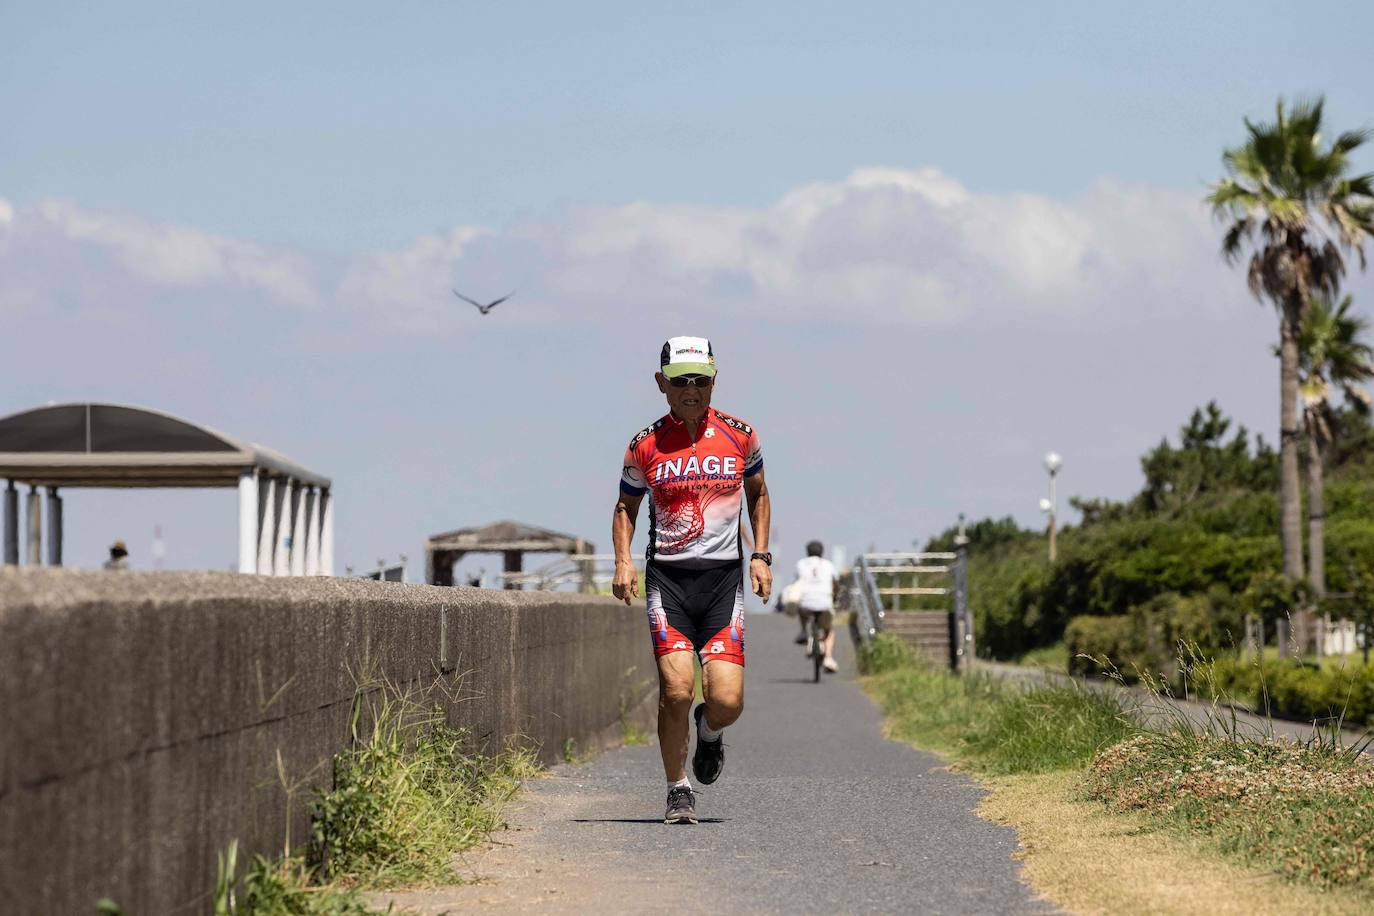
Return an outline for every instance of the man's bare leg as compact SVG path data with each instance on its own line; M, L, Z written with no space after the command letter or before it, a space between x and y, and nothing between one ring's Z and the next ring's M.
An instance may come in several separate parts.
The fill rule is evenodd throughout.
M713 659L703 665L703 692L706 708L706 725L714 731L728 727L738 719L743 710L744 669L742 665L721 659Z
M686 778L686 762L690 738L689 719L695 692L695 664L694 653L690 651L675 651L657 658L660 689L658 720L658 734L662 760L667 781L674 783Z

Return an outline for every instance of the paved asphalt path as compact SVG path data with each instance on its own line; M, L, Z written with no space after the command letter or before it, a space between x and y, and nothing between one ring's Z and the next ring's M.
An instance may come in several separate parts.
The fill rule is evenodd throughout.
M557 766L549 778L533 782L494 865L473 861L474 871L496 878L474 902L497 911L770 912L997 914L1053 912L1018 879L1015 831L983 821L973 813L982 793L967 777L948 772L940 759L881 737L882 716L855 681L853 654L845 634L837 640L841 672L813 685L808 661L792 641L797 624L781 615L754 615L748 619L746 707L741 721L726 731L726 765L721 779L698 794L699 826L665 826L661 821L666 791L656 744L615 750L584 764Z

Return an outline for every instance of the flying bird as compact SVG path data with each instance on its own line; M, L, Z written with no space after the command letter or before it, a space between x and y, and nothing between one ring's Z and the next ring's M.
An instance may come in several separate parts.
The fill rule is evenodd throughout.
M457 297L476 307L482 315L486 315L489 311L510 298L515 293L508 294L484 305L471 299L454 289L453 292Z

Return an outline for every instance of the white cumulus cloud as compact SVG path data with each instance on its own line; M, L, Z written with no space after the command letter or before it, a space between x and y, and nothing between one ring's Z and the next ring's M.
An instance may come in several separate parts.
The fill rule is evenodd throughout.
M462 226L422 236L397 249L355 251L344 262L134 217L97 212L55 200L18 211L0 198L0 305L42 305L79 274L91 287L192 289L225 287L251 291L264 307L331 307L341 316L421 332L452 324L454 286L476 299L519 293L502 313L507 321L548 323L628 320L657 311L756 316L795 321L814 319L905 325L997 322L1120 312L1145 316L1229 307L1243 295L1243 285L1217 258L1219 235L1200 202L1201 192L1104 181L1069 199L1033 193L979 193L936 169L863 168L842 179L799 186L766 207L744 208L649 202L562 212L501 227ZM108 307L139 308L134 293Z
M839 313L849 320L921 324L1034 314L1072 315L1091 309L1186 307L1189 296L1213 303L1212 289L1238 287L1217 258L1217 234L1200 203L1200 193L1105 182L1069 200L1028 193L976 193L935 169L865 168L840 181L814 183L789 192L769 207L750 209L639 202L619 207L587 209L478 234L474 229L456 230L452 239L424 236L408 249L358 256L340 288L341 299L419 320L434 312L425 296L455 281L498 296L517 283L543 319L558 315L622 317L657 308L755 313L798 318Z
M0 248L0 262L5 278L0 280L0 303L18 301L39 303L69 282L73 273L108 281L110 288L121 288L127 284L188 289L221 286L245 288L264 295L268 300L294 306L313 306L319 302L311 263L300 254L212 234L192 227L154 223L138 217L91 211L66 201L48 201L17 213L7 204L0 211L0 222L9 226Z

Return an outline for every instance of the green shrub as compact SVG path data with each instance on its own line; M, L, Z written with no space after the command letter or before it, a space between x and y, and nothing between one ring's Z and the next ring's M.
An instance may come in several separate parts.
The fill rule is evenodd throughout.
M1216 659L1210 666L1210 680L1218 697L1278 716L1303 720L1340 721L1352 725L1374 725L1374 667L1355 664L1343 667L1330 663L1319 669L1296 660L1257 662L1225 657Z
M1114 671L1131 672L1144 662L1146 651L1144 636L1136 620L1126 616L1080 616L1072 619L1065 628L1064 641L1069 655L1068 672L1077 675L1098 675Z
M910 649L904 642L894 636L878 633L868 644L861 647L858 657L858 666L861 673L868 674L879 674L901 667L912 664L914 660Z
M1124 615L1105 617L1075 617L1065 629L1065 642L1070 652L1069 671L1079 675L1111 675L1131 682L1148 675L1172 683L1179 677L1180 655L1208 659L1237 645L1236 633L1241 627L1238 610L1227 589L1216 587L1206 593L1185 596L1170 592L1158 595Z

